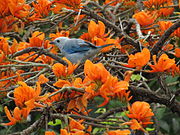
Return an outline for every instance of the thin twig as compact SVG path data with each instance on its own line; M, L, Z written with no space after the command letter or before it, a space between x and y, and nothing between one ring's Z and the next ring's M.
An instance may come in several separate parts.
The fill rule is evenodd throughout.
M180 27L180 20L175 23L167 30L165 32L160 38L156 44L154 46L151 51L151 54L155 55L156 54L157 54L160 49L161 51L161 49L163 46L165 42L168 38L174 31Z
M39 71L35 71L33 72L29 72L20 74L21 78L23 76L36 74L40 72ZM0 82L13 79L18 77L18 75L14 75L16 76L9 77L2 79L0 79ZM1 92L1 91L0 90L0 92Z
M52 58L59 62L59 63L66 64L66 62L61 59L61 58L56 55L49 52L49 50L43 48L35 47L31 47L24 49L13 54L12 57L12 58L22 55L26 53L32 52L36 52L41 51L41 54L43 54Z
M32 77L31 77L24 81L25 82L27 82L36 78L37 78L42 74L49 70L50 69L44 68L40 71L39 72L39 73Z
M178 101L174 100L172 101L174 102L170 102L170 99L161 95L161 96L156 93L152 91L149 91L144 88L135 86L134 85L130 85L131 94L135 96L139 95L140 96L147 100L149 99L151 102L158 103L165 105L171 109L173 113L174 112L176 112L180 117L180 103Z
M78 92L83 93L85 92L83 88L69 87L64 87L59 90L50 95L49 95L48 99L49 98L57 94L62 92L67 91L73 90Z

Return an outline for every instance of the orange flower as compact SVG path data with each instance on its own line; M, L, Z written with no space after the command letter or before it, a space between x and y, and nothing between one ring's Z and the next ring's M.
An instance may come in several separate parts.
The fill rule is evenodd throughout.
M133 71L126 71L124 74L124 81L125 81L129 82L133 73Z
M25 1L19 0L9 0L9 2L8 6L10 11L12 15L18 17L19 18L23 18L29 15L30 11L30 7L31 8L28 4L25 4Z
M84 131L83 131L85 128L81 123L73 119L70 119L69 128L70 133L67 133L69 132L65 129L61 129L60 132L61 135L85 135Z
M25 42L15 43L14 41L13 44L10 49L11 50L11 54L13 54L13 52L16 52L24 49L30 47L29 43ZM34 61L34 59L36 59L38 55L34 55L33 56L34 52L29 52L31 53L26 53L15 58L18 60L27 61Z
M140 11L142 12L139 12L133 15L133 19L134 17L140 25L145 26L153 24L156 18L151 15L151 14L144 11Z
M154 70L149 71L152 72L162 72L166 71L172 67L174 64L175 66L175 60L173 59L169 59L167 55L166 54L162 54L159 59L157 63L156 59L156 55L153 55L153 57L154 65L150 65L150 67Z
M74 18L74 23L78 22L87 17L85 16L87 15L83 14L81 15L76 15ZM77 28L79 28L78 26ZM75 28L76 30L76 27Z
M16 82L22 80L22 76L21 78L20 74L25 72L22 70L17 70L15 73L14 71L9 69L10 70L3 70L5 71L2 70L0 74L0 79L3 79L14 76L18 76L16 78L12 79L5 80L0 82L0 90L4 90L13 85L16 85ZM6 62L6 59L4 59L3 63L0 63L0 65L5 65L10 64L10 62ZM0 97L4 95L2 94L0 94ZM4 57L3 55L2 57ZM6 93L5 91L4 93Z
M3 65L3 63L6 58L6 57L3 51L1 49L0 51L0 65Z
M174 8L162 8L158 10L158 15L161 16L168 16L172 14L173 14Z
M11 54L12 54L18 51L19 45L16 39L13 39L13 42L11 46L10 47Z
M38 13L32 12L31 15L27 17L27 19L29 22L37 21L37 20L43 20L43 19L40 18L41 16ZM45 20L45 19L44 20Z
M21 110L17 107L14 108L14 113L11 114L7 107L7 106L4 107L5 111L5 112L7 116L10 121L9 123L2 123L2 125L11 126L9 125L14 125L18 122L20 122L24 120L26 120L27 117L31 109L27 108L25 108L21 109Z
M9 39L2 37L0 37L0 50L2 50L6 56L7 55L11 52L10 51L8 41L7 40Z
M130 129L135 130L142 130L143 132L147 132L145 130L142 126L136 119L133 119L128 122L123 123L122 125L130 125Z
M57 63L52 66L52 69L54 73L57 77L65 77L71 75L78 66L78 64L72 64L69 60L64 57L63 60L64 60L68 63L68 67L64 66L63 64Z
M39 101L43 101L47 99L48 98L48 94L42 95L44 96L39 96L41 93L41 88L39 83L37 81L37 85L36 89L34 89L31 87L27 86L27 84L23 82L19 82L20 86L17 88L15 88L14 93L14 98L15 104L21 108L25 107L26 106L32 109L35 107L45 107L41 104L37 102Z
M89 60L86 60L84 67L84 72L86 77L90 79L88 80L94 81L92 82L100 81L102 83L106 82L107 79L110 74L105 68L103 64L102 63L94 64Z
M1 15L0 23L0 32L6 32L14 30L16 32L22 32L22 30L24 27L24 22L23 22L19 19L23 18L23 21L25 17L29 15L30 11L30 7L31 8L27 3L26 5L24 0L6 0L4 1L0 1L0 17ZM20 26L20 30L19 28Z
M35 60L36 63L48 64L51 65L54 61L51 57L44 55L42 55L37 58ZM36 70L40 70L44 67L38 67L36 68L34 69ZM53 52L53 50L50 51Z
M88 101L87 101L91 95L92 94L86 93L84 92L86 91L80 92L74 91L72 90L71 92L67 91L63 91L63 93L59 93L58 92L59 96L59 100L63 98L60 97L66 98L68 98L66 97L73 99L68 103L67 110L67 111L71 110L71 109L80 111L81 113L86 114L86 110L85 110L87 106ZM52 85L54 85L54 86L62 88L63 87L68 87L70 86L78 88L83 88L87 87L85 82L83 82L81 78L77 78L72 82L70 82L66 80L62 80L60 79ZM52 99L56 100L58 97L58 96L53 96Z
M146 7L151 8L153 7L158 8L162 5L168 4L168 6L171 2L172 4L172 0L149 0L147 1L143 1L143 3Z
M104 4L109 4L111 2L110 6L111 4L111 6L115 6L115 5L124 1L125 0L119 0L113 1L113 4L111 0L105 0Z
M55 86L61 88L67 86L71 86L71 83L69 81L58 79L58 81L53 84Z
M109 51L114 47L121 49L121 47L119 43L121 40L120 41L117 37L117 39L105 38L105 39L94 37L92 42L96 45L99 46L101 46L107 44L115 44L110 46L109 46L102 49L101 48L101 52L108 52Z
M169 72L171 72L172 76L177 75L175 74L180 75L180 65L176 66L176 64L175 63L168 71Z
M122 10L126 10L125 9L130 7L135 6L136 3L134 1L128 0L113 0L115 1L109 0L105 0L104 4L109 4L107 5L115 6L119 3L123 4L123 7L122 5L120 9Z
M82 114L87 115L88 110L87 109L88 99L91 98L91 94L84 91L84 93L76 92L74 91L68 96L72 98L72 99L68 104L67 111L68 109L68 111L72 109L82 113ZM86 87L85 84L81 84L84 82L80 82L80 84L80 85L83 85L79 88L83 88ZM78 80L79 79L74 80L77 82L72 82L75 84L72 85L75 87L77 87L75 83L78 83ZM75 98L73 99L73 97L77 97ZM78 86L79 84L77 84Z
M33 2L32 3L33 7L34 5L34 9L38 15L38 16L43 17L49 16L48 15L50 11L51 2L48 0L37 0L37 3Z
M77 9L81 8L82 4L81 5L81 0L54 0L53 2L59 3L60 4L64 4L65 6L66 7L72 9Z
M47 131L46 130L45 135L55 135L57 134L53 131Z
M63 135L70 135L70 133L67 133L69 132L65 129L60 129L60 134Z
M64 93L57 93L56 92L58 91L58 89L54 89L54 92L50 93L48 97L48 98L43 102L49 106L51 106L51 103L58 101L59 103L60 100L65 98L64 95ZM56 93L57 94L53 94L55 93Z
M132 55L129 55L128 65L124 65L124 66L131 67L131 68L136 67L138 69L140 69L147 64L150 59L150 51L146 48L145 48L141 51L143 52L139 52L134 55L130 54Z
M163 32L162 33L168 29L168 28L172 26L173 23L170 21L159 21L158 23L160 27L160 28Z
M86 128L79 122L73 119L72 120L71 118L70 123L69 125L71 130L75 129L82 130Z
M86 86L86 82L83 82L81 78L76 78L72 80L74 81L73 82L69 82L68 80L57 79L59 80L53 84L54 86L58 87L62 88L60 87L73 86L79 88L85 87Z
M99 21L98 22L98 23L95 22L91 20L88 26L88 33L85 33L80 37L81 39L89 41L98 46L104 45L107 44L114 44L114 45L107 47L106 47L101 50L102 52L106 52L110 50L112 47L117 46L115 47L120 48L119 42L122 41L117 38L118 39L111 39L110 35L108 38L109 33L105 33L105 28L106 28L103 22Z
M167 51L169 51L173 49L174 47L174 45L170 44L166 44L162 49L162 50Z
M48 77L47 79L43 74L41 74L38 79L38 82L41 84L43 84L49 81Z
M175 48L175 56L178 58L180 58L180 48Z
M52 33L48 36L53 40L59 37L69 37L69 31L62 31L60 32L55 33L57 34L52 34Z
M97 25L94 21L91 20L88 26L88 31L89 35L91 38L98 37L103 37L107 36L105 33L105 26L103 22L100 21L99 20Z
M167 29L173 25L174 24L170 21L159 21L158 23L159 25L161 30L160 32L161 36ZM180 28L176 29L171 35L171 36L175 36L180 37Z
M132 98L133 97L128 95L130 95L130 91L127 92L127 90L121 90L121 92L119 92L116 94L119 99L123 102L127 102L131 100Z
M130 130L114 130L113 131L109 131L108 130L107 135L130 135L131 134Z
M56 14L61 14L62 10L62 9L66 7L64 4L58 3L53 3L53 6L55 7L51 8L51 11Z
M50 47L51 46L53 45L50 45L48 40L45 40L44 42L45 36L46 35L42 32L36 31L32 34L32 36L33 37L29 38L30 47L40 47L44 46L45 49Z
M26 42L22 42L18 43L16 39L14 39L12 45L10 47L11 54L12 54L18 51L25 49L25 48L29 47L29 43ZM23 54L22 56L19 57L22 57L24 60L24 58Z
M105 41L107 36L110 34L108 32L106 35L105 30L105 26L103 22L99 21L97 22L99 23L95 24L97 23L91 20L88 26L88 33L84 33L81 37L82 39L90 41L93 43L95 42L93 41L98 39L98 38L103 40Z
M10 13L8 6L7 6L9 1L7 0L5 1L0 1L0 16L4 17L5 16Z
M123 98L122 96L126 96L125 99L126 98L128 102L128 99L129 93L126 93L126 91L128 88L128 82L124 81L118 81L117 77L115 77L111 76L109 72L106 70L102 64L103 63L94 64L90 61L88 59L85 63L84 70L85 75L87 80L85 81L88 82L94 82L95 85L88 86L85 91L92 95L90 96L95 96L99 95L103 97L105 99L103 103L99 106L103 106L106 105L109 101L109 97L112 97L116 95L116 94L120 96L121 95L121 96L123 100ZM123 94L120 94L118 94L122 92ZM90 83L92 84L94 83Z
M2 32L2 33L10 31L11 29L8 28L7 22L5 18L1 18L0 21L0 32Z
M83 93L83 96L82 94L82 93L73 92L75 93L73 94L71 94L72 100L68 103L67 110L67 111L71 111L71 112L75 111L76 112L80 112L84 115L88 115L88 112L90 111L87 110L88 100L89 99L91 98L91 94L87 93ZM82 96L80 96L81 94ZM74 100L73 98L74 96Z
M107 104L109 100L109 96L115 96L115 94L120 93L122 92L120 91L126 90L128 89L129 83L125 81L118 81L118 78L117 77L109 76L108 77L105 83L104 82L98 91L99 95L101 95L104 99L105 97L105 101L100 105L98 106L103 106Z
M30 12L30 7L27 3L26 5L24 0L6 0L4 1L0 1L0 16L4 16L3 17L5 16L12 15L19 18L23 18L27 16L28 16L28 15Z
M138 121L138 124L139 122L141 126L142 124L142 127L145 127L149 124L153 124L153 122L150 122L152 116L154 116L154 114L150 108L150 106L147 102L143 102L138 101L134 102L131 106L128 106L129 114L127 114L128 117L134 119Z
M24 22L23 22L19 19L15 17L12 15L8 16L5 17L0 19L0 32L8 32L14 30L16 32L22 32L22 31L24 27Z

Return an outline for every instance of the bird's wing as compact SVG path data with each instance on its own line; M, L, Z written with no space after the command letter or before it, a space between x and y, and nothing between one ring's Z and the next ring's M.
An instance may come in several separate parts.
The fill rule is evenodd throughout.
M72 53L86 52L87 51L94 48L94 49L97 48L96 46L89 42L87 42L83 40L79 39L69 39L71 40L67 40L64 45L63 48L64 51L71 54Z

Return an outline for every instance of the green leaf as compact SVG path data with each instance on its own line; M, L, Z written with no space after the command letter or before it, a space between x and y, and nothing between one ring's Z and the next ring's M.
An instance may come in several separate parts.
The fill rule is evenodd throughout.
M2 105L0 105L0 112L4 112L2 111L4 110Z
M141 80L141 75L139 74L133 74L131 77L132 82L133 81L137 81Z
M162 118L164 115L166 108L158 108L157 111L156 115L155 113L156 116L159 120L162 119Z
M94 113L101 113L101 114L106 112L106 108L100 108Z
M130 111L123 111L125 112L115 113L117 114L115 115L121 117L119 116L123 117L127 115L126 114Z
M105 131L105 128L94 128L92 134L95 135L96 134L97 135L100 131L101 133Z
M146 128L146 131L154 131L156 129L154 128Z
M170 132L170 128L167 122L165 121L160 121L159 124L160 122L160 127L168 133Z
M173 131L176 133L178 132L180 125L178 120L174 118L173 117L172 122Z
M61 123L62 123L60 119L56 119L54 124L54 121L51 121L47 124L53 126L61 125Z

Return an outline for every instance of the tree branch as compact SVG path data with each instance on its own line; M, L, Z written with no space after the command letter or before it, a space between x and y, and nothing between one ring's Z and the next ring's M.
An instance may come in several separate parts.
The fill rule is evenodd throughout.
M86 14L86 15L90 16L95 19L98 20L102 21L106 26L111 28L115 31L113 32L116 32L119 37L122 36L124 36L125 41L133 46L139 51L140 51L140 47L138 42L137 42L129 36L122 31L119 27L120 26L117 26L111 22L106 19L95 13L94 12L94 11L89 8L85 6L84 9L83 11L82 9L82 13Z
M40 118L29 127L21 132L11 133L13 134L7 134L10 135L30 135L32 132L37 130L38 127L38 129L44 126L45 121L45 117L43 114Z
M148 101L148 98L151 102L158 103L165 105L171 109L173 113L174 112L176 112L180 117L180 103L178 101L169 99L167 97L163 97L158 95L157 94L152 92L140 87L138 87L131 85L130 87L131 93L132 95L137 96L137 95L142 96L142 97L147 99Z
M151 54L155 55L156 54L157 54L159 50L161 50L166 40L174 31L180 27L180 20L178 21L174 24L166 31L165 32L160 38L156 44L154 46L151 51Z
M58 56L49 52L49 50L43 48L35 47L31 47L24 49L13 54L12 57L12 58L22 55L26 53L33 52L41 52L41 54L43 54L52 58L59 62L59 63L66 64L65 61L64 61Z

